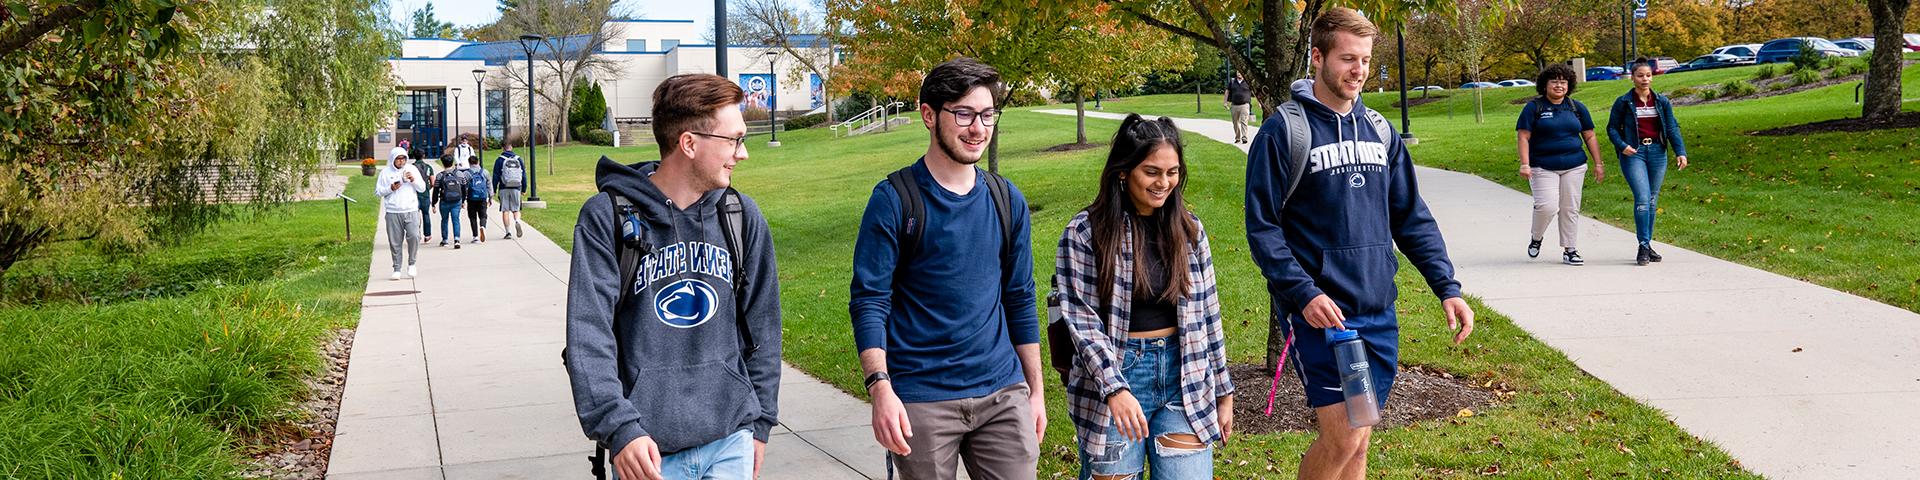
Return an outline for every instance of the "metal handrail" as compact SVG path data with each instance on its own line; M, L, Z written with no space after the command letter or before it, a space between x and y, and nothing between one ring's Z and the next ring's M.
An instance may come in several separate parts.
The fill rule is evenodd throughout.
M892 116L897 114L905 106L904 102L893 102L889 104L877 105L847 120L829 127L837 134L844 129L847 135L851 135L855 129L863 127L862 123L870 124L876 120L883 122L890 121Z

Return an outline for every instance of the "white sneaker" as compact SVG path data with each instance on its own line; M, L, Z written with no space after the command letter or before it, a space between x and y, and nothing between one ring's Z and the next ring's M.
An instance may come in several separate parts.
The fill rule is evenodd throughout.
M417 266L414 265L410 265L407 270L407 277L417 277Z
M389 280L396 281L401 279L402 273L397 270L390 275Z

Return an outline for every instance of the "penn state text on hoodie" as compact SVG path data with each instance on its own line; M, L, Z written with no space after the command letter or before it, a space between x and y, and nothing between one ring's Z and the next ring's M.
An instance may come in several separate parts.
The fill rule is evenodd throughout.
M1357 99L1351 112L1339 115L1318 101L1312 94L1312 80L1295 81L1291 94L1307 114L1312 140L1307 159L1291 159L1284 120L1277 114L1263 124L1251 145L1247 170L1246 212L1247 234L1254 259L1268 282L1268 290L1281 312L1298 313L1310 300L1324 293L1348 316L1383 312L1392 307L1398 293L1394 280L1399 264L1393 252L1396 243L1441 300L1461 295L1438 225L1419 194L1413 162L1399 138L1381 139L1364 117L1363 107ZM1309 161L1294 196L1280 209L1294 161Z

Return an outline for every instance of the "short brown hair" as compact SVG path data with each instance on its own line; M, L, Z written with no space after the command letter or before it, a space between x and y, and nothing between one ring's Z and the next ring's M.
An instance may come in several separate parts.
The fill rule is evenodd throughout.
M683 74L671 77L660 84L654 92L652 113L654 125L653 132L663 158L677 147L678 140L683 132L710 128L710 122L718 110L740 104L745 95L738 85L720 76L709 74Z
M1361 37L1374 38L1380 36L1378 27L1357 11L1346 7L1334 7L1327 10L1314 20L1311 26L1310 45L1324 52L1331 50L1336 32L1347 32Z

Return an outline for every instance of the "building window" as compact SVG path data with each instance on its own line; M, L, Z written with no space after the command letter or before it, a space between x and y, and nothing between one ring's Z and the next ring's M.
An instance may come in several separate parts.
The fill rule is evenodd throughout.
M510 110L507 99L508 92L504 90L488 90L486 94L485 117L485 131L488 138L498 140L505 138L505 129L510 121Z
M661 51L668 51L672 50L680 44L680 40L667 39L663 39L661 45Z
M647 51L646 44L647 46L646 39L629 39L627 42L627 51L632 52L643 52Z

